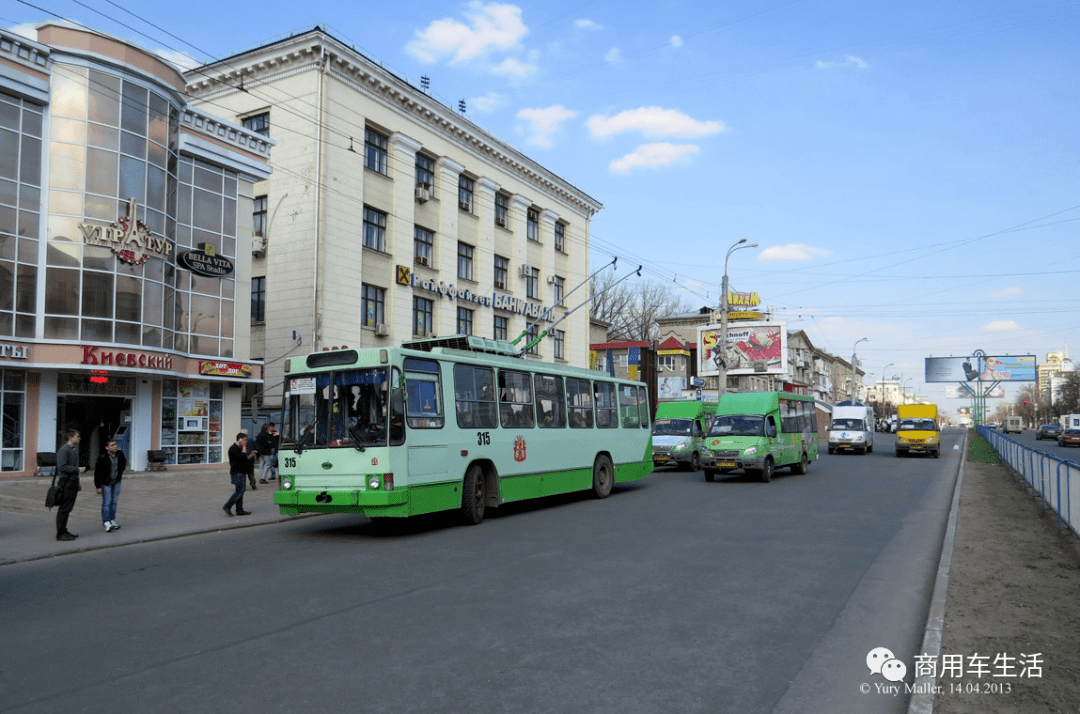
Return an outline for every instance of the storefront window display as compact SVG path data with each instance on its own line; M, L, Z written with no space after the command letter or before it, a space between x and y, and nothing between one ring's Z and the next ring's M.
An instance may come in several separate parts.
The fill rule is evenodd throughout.
M5 370L0 370L0 412L3 418L2 437L0 444L0 471L21 471L24 466L25 384L24 372L17 370Z
M168 455L167 464L222 463L222 442L223 389L221 383L196 380L164 380L161 416L161 447Z

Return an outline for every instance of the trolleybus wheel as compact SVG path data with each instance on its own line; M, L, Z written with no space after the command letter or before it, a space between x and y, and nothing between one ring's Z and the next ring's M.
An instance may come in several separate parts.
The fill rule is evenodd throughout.
M767 483L771 482L773 471L773 462L771 458L766 458L759 474L759 478L762 483Z
M482 522L484 516L486 503L485 480L483 471L479 465L473 464L467 471L463 482L461 512L461 516L467 525L476 525Z
M612 489L614 477L613 468L611 461L607 456L601 455L595 460L593 470L592 491L596 498L601 499L606 498L610 493Z

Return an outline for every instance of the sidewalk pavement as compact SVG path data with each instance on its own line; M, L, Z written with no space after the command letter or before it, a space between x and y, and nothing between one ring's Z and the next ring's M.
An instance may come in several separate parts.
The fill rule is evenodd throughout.
M56 541L55 530L56 509L46 509L44 502L52 477L34 477L0 480L0 565L78 552L228 529L254 526L296 518L281 515L272 498L279 482L275 480L265 484L258 483L255 492L248 487L244 497L244 507L253 515L227 517L221 508L234 490L226 466L195 470L169 470L162 472L126 472L123 477L116 518L122 529L106 532L101 522L101 496L96 493L92 474L81 477L82 488L68 522L68 529L80 537L73 541Z

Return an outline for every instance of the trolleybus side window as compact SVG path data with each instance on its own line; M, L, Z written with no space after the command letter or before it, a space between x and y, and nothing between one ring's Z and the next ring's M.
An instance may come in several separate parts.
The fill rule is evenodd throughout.
M594 383L595 389L596 417L598 428L615 428L619 427L618 416L618 409L616 401L616 384L601 382Z
M500 370L498 376L500 411L500 419L502 427L517 428L532 428L535 423L530 374L507 370Z
M494 373L492 369L459 364L454 366L454 373L457 421L458 427L467 429L480 428L486 429L498 427L498 421L494 385Z
M564 428L566 424L565 401L563 382L562 378L557 376L538 374L535 378L536 404L538 415L538 426L546 428Z
M411 428L441 428L444 423L444 413L441 398L439 363L433 360L407 357L404 361L405 377L405 401L407 426Z
M639 392L636 387L628 385L620 385L619 390L619 400L622 428L636 428L640 426L640 418L638 406L638 400Z
M589 380L566 377L566 385L569 413L569 421L571 428L593 428L593 404L591 387Z

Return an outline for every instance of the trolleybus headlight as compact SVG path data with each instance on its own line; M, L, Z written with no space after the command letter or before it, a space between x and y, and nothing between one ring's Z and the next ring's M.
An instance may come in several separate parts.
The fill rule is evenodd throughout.
M380 480L378 475L370 475L368 482L368 486L370 490L379 490L380 486Z
M753 456L757 454L758 450L758 446L751 446L746 449L743 453L744 456Z
M292 483L291 478L286 477L282 482L283 490L292 490Z

